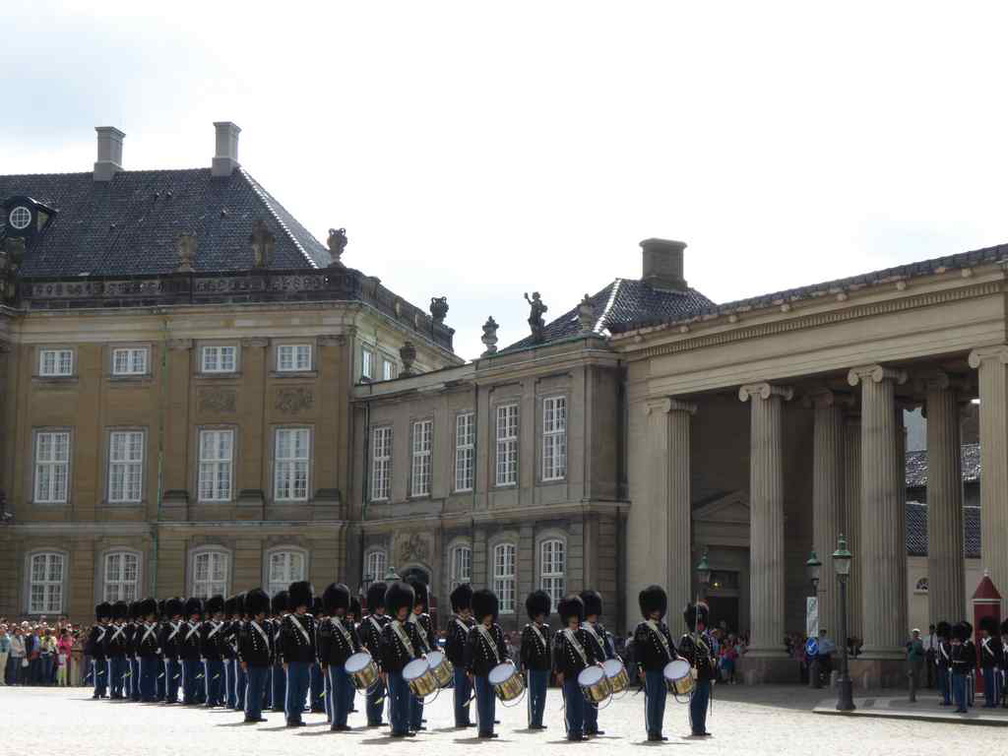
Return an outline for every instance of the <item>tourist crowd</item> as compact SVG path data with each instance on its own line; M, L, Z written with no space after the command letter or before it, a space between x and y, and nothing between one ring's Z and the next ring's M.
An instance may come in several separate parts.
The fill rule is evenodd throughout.
M82 673L86 670L82 657L82 646L87 629L73 626L66 618L60 618L51 624L43 617L35 621L10 622L0 617L0 685L27 685L44 686L81 684Z

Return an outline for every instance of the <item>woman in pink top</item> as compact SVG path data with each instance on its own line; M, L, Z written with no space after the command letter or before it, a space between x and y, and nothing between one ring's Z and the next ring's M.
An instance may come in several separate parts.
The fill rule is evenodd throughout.
M69 677L68 672L72 649L73 645L73 641L67 629L62 629L57 645L58 660L57 683L58 686L65 686L69 685Z

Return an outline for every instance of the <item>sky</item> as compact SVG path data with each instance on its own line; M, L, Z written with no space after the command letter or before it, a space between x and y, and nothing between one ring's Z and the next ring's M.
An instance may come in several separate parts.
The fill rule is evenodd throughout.
M342 259L423 308L432 296L448 296L457 353L470 359L482 352L480 325L492 314L503 346L527 335L525 292L539 291L555 317L617 277L640 277L640 240L656 236L686 241L686 276L691 286L720 302L1008 241L1004 32L1008 9L1003 3L565 2L241 3L35 2L4 8L0 82L5 91L0 130L0 173L90 171L95 158L95 125L123 129L126 169L210 166L214 120L232 120L241 127L239 162L322 241L331 227L346 227L350 242Z

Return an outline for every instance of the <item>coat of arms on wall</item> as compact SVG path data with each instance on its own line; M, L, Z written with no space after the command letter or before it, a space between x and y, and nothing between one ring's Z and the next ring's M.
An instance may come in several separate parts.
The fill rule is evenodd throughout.
M233 413L236 409L236 393L234 390L225 388L211 388L200 390L198 396L198 406L200 412L223 413Z
M302 410L310 409L313 404L313 394L311 389L306 387L279 388L276 393L275 404L275 408L280 411L287 414L296 413Z
M397 552L398 562L401 564L405 564L418 562L423 563L428 563L431 549L429 539L426 535L418 533L400 535Z

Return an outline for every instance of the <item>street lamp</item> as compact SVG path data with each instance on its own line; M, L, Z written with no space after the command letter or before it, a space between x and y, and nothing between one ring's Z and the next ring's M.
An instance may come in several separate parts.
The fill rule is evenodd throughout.
M805 564L807 575L811 583L814 594L817 594L821 571L822 563L818 558L814 548Z
M848 664L846 589L847 581L850 575L852 555L848 549L845 537L841 533L839 537L837 550L832 554L834 569L840 585L840 629L841 651L841 669L838 681L838 694L837 711L852 711L856 708L852 696L852 682L850 678Z
M696 568L699 585L704 598L706 598L706 591L711 579L711 569L708 562L708 550L706 546L703 549L701 559Z
M387 570L385 575L384 580L388 585L401 580L401 577L395 570L392 566L389 566Z
M816 636L818 636L818 589L822 564L813 548L806 563L806 573L811 583L813 594L807 601L806 614L806 631L810 637L806 646L813 645L813 639L818 643ZM821 688L820 667L817 655L810 658L808 665L809 686L816 689ZM814 624L810 621L814 611L816 619Z

